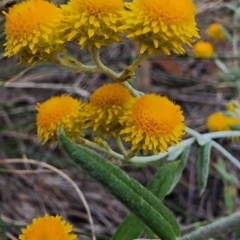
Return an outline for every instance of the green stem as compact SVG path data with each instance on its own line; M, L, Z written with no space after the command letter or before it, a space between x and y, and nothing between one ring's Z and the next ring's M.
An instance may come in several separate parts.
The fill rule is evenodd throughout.
M115 141L118 147L122 154L125 158L126 160L129 154L125 148L119 135L115 138Z
M90 74L95 73L99 71L99 68L96 66L91 66L83 64L77 60L68 56L69 55L66 55L62 58L58 56L53 62L59 65L67 68L71 70L76 73L81 72L88 74Z
M103 142L103 146L101 146L96 143L90 141L84 138L80 138L81 143L85 146L92 148L93 148L100 151L108 154L115 158L122 160L124 160L125 159L123 155L116 152L111 149L107 142L103 141L101 142Z
M218 136L217 134L222 137L224 134L224 132L217 133L213 133L205 134L202 135L196 131L192 129L187 127L186 130L190 135L195 136L199 144L199 145L203 146L205 144L210 140L212 142L212 146L218 150L220 152L233 164L239 169L240 169L240 163L238 159L236 158L231 154L224 148L219 144L212 140L211 139L209 136L213 137L217 137ZM238 135L236 136L240 136L240 131L231 131L234 132ZM230 133L225 131L225 137L227 135L226 133Z
M203 134L205 136L208 138L214 139L215 138L230 137L237 137L239 136L240 138L240 131L223 131L219 132L215 132Z
M236 158L231 154L224 148L219 144L214 141L212 141L212 146L218 150L220 152L233 164L239 169L240 169L240 163L238 159Z
M188 146L194 143L197 136L207 140L210 139L226 137L235 137L240 136L240 131L229 131L217 132L201 134L189 128L187 128L187 132L193 136L195 137L193 137L182 141L176 146L169 147L168 152L160 153L158 155L146 156L135 156L129 159L128 162L131 163L145 163L150 162L157 161L166 157L171 153L178 150L183 149ZM102 152L106 153L117 159L122 160L126 160L126 156L128 158L129 154L126 150L122 151L121 148L124 147L122 144L118 146L123 154L123 155L118 153L111 149L107 142L104 142L103 146L101 146L96 143L95 143L83 138L81 138L83 145L99 150ZM225 156L235 165L237 164L237 159L234 157L222 147L220 148L216 142L214 142L213 145L216 148Z
M217 56L214 56L214 61L217 67L225 74L230 74L230 70L229 69L224 62L220 60Z
M103 73L106 74L106 75L115 80L118 81L118 80L121 76L122 75L113 71L109 68L103 64L100 58L99 51L99 49L98 49L94 47L93 47L91 51L92 56L95 63L100 70L102 74Z
M149 55L145 52L145 53L139 55L138 58L136 58L134 62L130 65L131 69L132 67L134 71L140 64L146 60Z
M128 82L123 82L123 85L130 91L133 96L138 97L145 95L144 94L143 92L139 91L132 87L130 83Z
M197 230L182 237L178 238L178 240L204 240L219 236L223 234L224 233L230 232L231 230L239 225L240 225L240 212L236 212L227 217L224 217L218 220L214 221L214 222L202 227Z
M189 139L181 141L177 146L171 147L168 150L168 152L160 153L158 155L146 156L136 156L129 160L130 162L135 163L145 163L159 160L167 156L172 152L182 148L183 149L188 146L195 142L195 138L189 138Z

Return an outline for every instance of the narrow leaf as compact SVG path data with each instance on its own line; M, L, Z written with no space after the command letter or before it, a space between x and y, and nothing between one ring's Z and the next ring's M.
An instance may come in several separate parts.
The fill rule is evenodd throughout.
M209 169L210 153L212 145L210 141L203 146L198 146L197 153L197 174L198 186L200 193L201 196L206 187L208 177Z
M145 188L119 168L114 165L96 153L67 139L62 130L59 130L59 139L63 148L72 159L90 173L90 175L100 182L105 187L144 223L159 237L163 240L175 240L179 233L178 225L172 213L165 207L161 201Z
M233 186L232 186L225 184L224 189L224 197L225 213L227 214L231 214L233 209L234 204L234 200L236 196L236 188Z
M157 196L161 201L167 193L172 184L174 177L175 171L179 164L179 162L171 162L160 167L158 171L155 175L153 179L149 184L147 188L149 190L156 196ZM145 226L134 214L130 213L123 221L119 226L116 231L111 240L131 240L137 238L141 233L144 230ZM176 228L175 231L179 231Z
M172 192L172 191L175 187L179 181L182 175L183 170L184 170L191 148L191 146L187 146L182 152L180 156L178 156L176 160L180 160L180 162L176 170L174 177L173 182L169 190L168 189L168 194Z

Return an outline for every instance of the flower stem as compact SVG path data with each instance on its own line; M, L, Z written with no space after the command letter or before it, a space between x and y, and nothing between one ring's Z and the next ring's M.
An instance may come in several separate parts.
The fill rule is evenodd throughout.
M168 150L168 152L160 153L158 155L146 156L136 156L130 159L129 162L136 163L145 163L159 160L167 156L172 152L182 148L183 149L188 146L195 142L195 138L190 138L185 140L184 140L180 142L177 146L171 147Z
M94 47L93 47L91 51L91 52L93 59L99 70L99 72L106 74L106 75L115 80L118 81L118 80L121 76L122 75L113 71L109 68L103 64L100 58L99 51L99 49L98 49Z
M240 169L240 163L238 159L236 158L231 154L224 148L219 144L214 141L212 141L212 146L218 150L220 152L233 164L239 169Z
M201 227L197 230L184 236L177 239L178 240L204 240L208 239L222 235L222 234L230 231L234 228L238 226L240 223L240 212L236 212L227 217L224 217L213 222L205 226Z
M124 157L127 158L128 154L127 150L125 148L119 135L115 138L115 141L119 149Z
M124 160L124 156L123 155L116 152L111 149L107 142L103 141L103 146L101 146L98 144L90 141L86 139L81 137L80 140L81 143L82 141L82 145L92 148L96 149L100 151L108 154L115 158L119 159L120 160Z
M194 136L197 138L198 142L200 145L205 145L203 144L207 142L205 141L211 140L212 146L218 150L221 153L233 164L239 169L240 169L240 163L238 159L236 158L231 154L224 148L219 144L212 140L210 139L218 136L217 133L215 133L201 134L194 130L187 127L186 129L186 133L187 132L193 136ZM220 132L219 137L225 137L228 135L229 137L229 131L227 132ZM232 133L237 132L237 136L240 136L240 131L232 131ZM232 134L231 136L233 136Z
M53 63L56 63L63 67L65 67L71 70L76 73L83 72L87 74L89 74L94 73L98 71L98 67L96 65L92 66L87 65L83 64L77 60L68 56L69 55L64 55L66 56L60 57L58 56Z
M144 62L146 60L149 55L145 52L145 53L139 55L131 65L130 65L134 71L142 62Z
M123 85L130 91L133 96L138 97L145 95L144 94L143 92L139 91L132 87L130 83L128 82L123 82Z

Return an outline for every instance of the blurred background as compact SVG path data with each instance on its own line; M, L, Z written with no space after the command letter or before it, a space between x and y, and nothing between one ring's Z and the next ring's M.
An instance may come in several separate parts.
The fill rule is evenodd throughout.
M128 212L126 208L99 184L89 177L87 173L69 159L59 147L55 146L42 145L36 136L36 127L35 122L36 114L35 107L38 102L42 102L54 95L67 94L86 100L95 89L112 80L101 74L90 75L73 73L68 70L46 62L27 68L23 65L19 65L17 57L7 58L3 56L5 39L4 30L4 17L0 14L0 161L0 236L2 240L1 232L5 231L7 239L16 240L21 228L33 218L48 213L53 215L58 214L74 225L76 231L80 233L78 239L89 239L90 228L88 218L84 207L72 186L59 175L49 170L24 162L24 158L33 159L50 164L61 170L73 179L84 193L92 213L96 232L98 239L109 239ZM184 113L186 125L202 133L207 132L205 124L207 116L212 113L223 109L229 100L237 98L238 94L235 80L229 79L220 72L213 60L198 60L194 58L191 49L187 48L187 53L183 56L175 56L167 57L161 54L150 56L148 60L139 67L136 72L137 78L132 84L138 89L147 92L154 92L167 96L182 107ZM181 180L172 193L166 197L164 202L173 212L180 224L184 226L200 221L208 222L215 218L238 210L240 206L239 191L237 184L239 173L232 165L213 150L211 156L210 173L206 190L200 198L197 188L196 178L195 149L193 147ZM205 30L210 23L219 22L231 32L232 28L232 12L223 7L224 2L231 3L235 1L211 0L194 1L198 10L196 18L202 39L206 39ZM108 66L116 71L120 71L135 59L138 51L138 46L126 39L124 42L112 46L101 51L101 59ZM144 185L148 183L161 163L156 162L148 165L133 165L122 168ZM230 67L232 63L232 46L226 39L219 42L213 43L215 51ZM67 48L70 54L84 63L91 64L91 59L86 50L78 51L78 47L70 43ZM240 143L223 140L217 140L236 157L240 160ZM240 239L238 229L236 232L216 239ZM22 159L22 163L7 163L6 159ZM7 1L0 1L0 9L3 10ZM64 3L59 1L54 1L58 4Z

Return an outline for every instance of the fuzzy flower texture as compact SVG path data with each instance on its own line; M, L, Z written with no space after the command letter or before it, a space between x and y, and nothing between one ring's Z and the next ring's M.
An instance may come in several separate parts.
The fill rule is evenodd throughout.
M6 16L5 30L6 36L5 51L5 55L9 57L19 54L21 62L29 65L35 62L48 61L54 62L57 53L65 50L65 43L69 41L73 41L77 43L81 49L85 47L89 49L95 48L99 49L112 43L121 41L121 34L125 34L130 39L140 44L140 54L146 53L151 54L155 52L160 51L167 55L172 53L181 54L185 54L184 45L192 46L192 42L199 37L198 31L195 20L195 8L191 0L134 0L130 3L125 3L121 0L70 0L59 7L45 0L27 0L18 3L2 13Z
M6 35L5 52L5 56L10 57L19 53L20 61L28 65L29 65L35 62L43 61L47 61L54 57L59 52L63 49L64 43L62 39L63 35L63 31L60 26L63 16L61 10L55 6L55 5L44 0L27 0L10 7L9 12L3 12L6 18L5 29Z
M106 136L109 135L116 136L119 134L121 127L119 119L130 106L134 98L133 98L128 90L123 86L119 84L115 83L113 84L106 84L99 88L90 96L90 100L86 107L86 121L89 122L85 125L88 127L92 127L94 131L98 132Z
M70 0L67 5L63 5L62 7L64 18L63 24L63 28L67 30L67 41L76 41L80 47L80 48L84 48L86 46L90 49L93 47L100 48L103 46L107 46L114 42L120 42L119 32L118 28L120 25L120 13L123 9L123 0L116 0L112 1L106 0Z
M133 97L125 87L116 83L103 85L92 94L88 103L84 103L65 95L58 97L54 97L42 103L37 105L37 133L39 138L44 142L48 142L52 143L57 141L57 128L62 127L68 137L74 140L81 134L84 129L88 129L92 131L94 136L98 138L111 137L114 139L117 137L121 137L123 141L130 143L132 152L143 151L144 155L150 152L156 154L167 151L169 146L173 146L179 143L185 131L184 118L180 107L172 102L166 97L161 96L154 94L149 94L139 97Z
M84 118L82 114L82 110L84 107L83 103L79 100L78 100L66 95L58 96L53 97L42 103L38 103L36 108L37 114L37 134L38 138L42 140L44 143L48 142L51 144L57 142L57 131L59 127L62 127L66 134L70 139L75 140L81 133L81 129L84 123Z
M214 53L214 49L211 43L207 41L201 40L197 41L194 45L192 50L193 52L193 56L198 59L208 59L212 58Z
M185 130L184 119L180 106L176 105L167 98L154 94L147 94L137 99L131 108L124 112L123 116L120 119L121 124L122 122L123 127L120 133L125 141L133 143L131 149L133 151L143 150L144 156L150 151L156 154L167 151L169 146L173 146L179 143L183 135Z
M75 234L71 233L72 231L72 225L69 224L62 220L60 216L51 216L45 215L44 217L34 218L31 224L30 224L24 229L22 229L22 232L19 237L19 240L75 240L77 236Z
M191 46L192 42L199 37L198 31L195 20L195 8L191 0L139 0L134 0L130 3L126 3L126 10L122 13L123 17L123 24L120 28L127 37L135 41L140 43L140 53L146 52L150 54L156 51L162 51L164 54L169 55L173 52L177 54L184 54L185 52L183 45L184 44Z
M206 30L206 35L213 40L217 41L221 40L225 38L224 32L223 32L221 24L217 23L214 23L210 24Z

